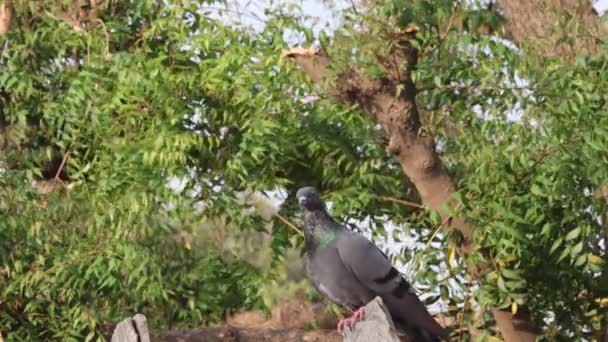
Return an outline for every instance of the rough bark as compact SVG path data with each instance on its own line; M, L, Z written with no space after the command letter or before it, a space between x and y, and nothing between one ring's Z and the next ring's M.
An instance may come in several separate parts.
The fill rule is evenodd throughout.
M512 315L511 311L496 309L492 310L492 313L496 321L497 326L505 341L535 341L536 339L537 328L532 322L529 312L524 308L518 310L517 315Z
M12 0L5 0L5 2L0 4L0 35L7 33L10 29L12 21Z
M528 47L541 55L548 56L556 56L571 59L577 54L591 54L599 52L601 48L600 37L606 37L606 26L599 25L598 16L593 8L590 0L496 0L503 13L507 35L510 39L519 45ZM572 28L578 27L577 32L569 32L569 34L576 34L577 38L572 45L558 42L560 35L559 19L565 16L576 19L579 25L573 25Z
M462 217L451 218L448 213L442 210L442 205L455 206L450 196L457 190L455 184L445 168L436 151L433 137L421 131L421 123L415 100L416 89L410 75L417 62L418 52L407 41L411 32L397 32L395 40L399 40L401 44L396 44L386 59L385 66L389 71L389 75L379 80L366 77L354 69L346 69L335 75L330 70L331 59L322 52L314 50L297 48L284 52L283 56L291 59L316 83L324 83L326 92L346 105L357 105L374 120L382 126L389 139L388 150L395 154L405 174L416 188L424 205L429 208L440 212L448 226L461 232L463 238L460 248L461 254L466 255L472 250L471 241L471 229ZM494 317L505 341L510 342L531 342L535 340L534 327L528 317L502 314L496 309ZM469 271L475 277L477 269L473 266ZM398 87L402 87L401 91L397 92Z

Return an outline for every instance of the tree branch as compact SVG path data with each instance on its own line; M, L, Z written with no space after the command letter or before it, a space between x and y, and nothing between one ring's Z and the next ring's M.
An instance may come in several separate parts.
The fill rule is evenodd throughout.
M0 35L7 33L10 29L12 21L12 0L5 0L4 3L0 4Z
M399 204L419 209L426 209L423 205L409 201L393 197L387 196L379 196L378 199L385 201L399 203Z

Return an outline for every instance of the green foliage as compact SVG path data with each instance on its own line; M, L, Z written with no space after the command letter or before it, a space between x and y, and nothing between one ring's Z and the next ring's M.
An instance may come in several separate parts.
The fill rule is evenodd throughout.
M42 199L32 191L22 190L23 179L9 171L0 181L1 189L3 222L0 234L0 252L3 268L0 319L5 337L25 340L93 338L105 324L116 322L135 312L142 312L152 320L151 325L161 327L180 325L190 326L199 322L215 322L222 319L224 312L239 308L261 305L257 293L258 272L250 266L240 261L227 259L210 250L198 249L187 250L175 240L154 205L144 208L133 208L139 203L145 202L146 196L121 193L114 196L97 192L89 193L79 189L58 191ZM109 203L97 202L111 199ZM47 203L43 208L40 201Z
M395 27L417 27L418 31L412 43L421 53L413 77L420 92L416 100L426 130L434 133L444 162L459 182L460 207L456 215L464 215L475 232L475 247L478 251L460 263L451 262L457 234L451 234L438 245L430 244L431 233L441 220L435 213L417 213L406 220L421 233L420 242L426 243L419 253L406 250L399 255L403 261L414 260L416 279L423 288L438 292L429 302L442 298L449 306L449 312L459 312L466 308L471 297L484 309L494 306L516 310L524 305L531 309L537 323L543 327L548 339L586 336L600 328L600 320L607 310L598 303L608 294L605 289L606 229L600 217L607 209L606 200L596 195L605 187L608 176L606 104L608 54L578 58L574 67L567 61L539 57L524 49L519 50L497 38L475 33L482 24L495 29L501 20L496 12L473 5L448 1L383 1L362 16L351 16L345 28L337 33L331 55L346 68L352 65L370 69L373 77L385 76L374 72L388 52ZM481 282L468 280L463 267L480 263L486 266ZM480 329L487 329L491 315L476 317L465 309L463 314ZM450 269L448 277L437 277L436 269L430 272L423 265L437 265ZM370 34L362 37L353 33L353 27L362 27ZM472 285L479 285L478 289L468 291ZM348 49L357 45L356 54ZM552 323L543 324L545 317Z
M6 38L0 67L2 150L0 256L0 324L7 339L98 339L104 326L140 311L148 316L154 329L218 322L230 310L261 306L261 282L269 277L253 266L206 244L191 244L179 238L199 221L222 218L227 225L262 231L272 227L272 255L275 265L280 263L293 233L272 217L262 218L239 200L238 192L313 184L331 190L338 200L365 186L379 195L392 193L395 188L403 188L404 180L397 168L382 168L395 163L373 140L378 133L361 113L326 103L303 103L297 99L311 92L301 76L294 82L293 66L280 60L283 30L295 23L285 14L269 21L265 30L257 34L234 29L200 14L200 3L173 2L166 6L154 1L100 4L99 17L77 30L60 15L61 8L47 3L42 9L17 0L14 10L18 19ZM380 203L375 196L361 195L341 212L351 209L361 217L377 206L387 212L408 213L393 203ZM175 193L166 186L170 176L185 182L182 190ZM43 183L54 189L48 194L35 192Z
M42 10L25 1L15 1L15 23L5 38L0 63L0 265L0 326L8 340L98 339L104 326L140 311L145 314L156 329L216 323L228 312L277 300L268 293L285 281L278 268L289 248L303 243L274 213L264 215L242 196L280 189L288 194L280 213L299 224L296 205L290 197L300 185L317 186L343 221L368 223L375 236L385 237L387 219L398 228L390 236L397 241L401 229L419 239L392 258L410 262L417 285L433 294L426 302L445 301L450 315L464 314L465 321L490 334L491 316L484 311L479 318L472 312L472 299L483 307L529 307L549 338L572 338L597 329L607 295L605 228L597 218L607 210L605 201L593 195L606 186L608 175L607 54L578 58L575 65L514 49L498 38L476 34L480 26L498 27L501 17L493 10L451 1L395 1L372 2L365 13L346 13L344 25L334 34L320 37L338 68L356 66L375 79L385 77L390 68L382 60L395 42L387 41L396 28L418 27L411 44L421 53L413 77L419 90L417 100L425 130L435 135L443 162L459 183L457 215L464 215L474 229L476 253L461 261L454 254L458 234L439 231L440 215L384 200L382 196L419 201L397 162L383 147L384 133L360 110L340 106L330 99L309 100L313 90L303 75L280 57L285 29L300 30L311 44L311 29L283 10L269 11L265 30L256 33L228 26L205 15L202 1L168 1L102 2L97 18L78 29L62 20L58 6L45 4ZM269 250L274 272L263 272L248 253L233 253L207 240L217 231L220 242L234 228L239 232L271 232L271 238L257 241ZM466 266L480 263L488 265L479 282L467 278ZM46 195L33 190L48 182L62 184ZM183 182L177 190L166 187L170 178ZM236 236L232 251L238 250L242 236Z

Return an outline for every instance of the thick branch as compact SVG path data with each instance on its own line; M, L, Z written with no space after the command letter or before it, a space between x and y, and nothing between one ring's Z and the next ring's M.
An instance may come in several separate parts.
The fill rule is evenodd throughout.
M7 33L10 29L12 21L12 0L5 0L4 3L0 4L0 35Z

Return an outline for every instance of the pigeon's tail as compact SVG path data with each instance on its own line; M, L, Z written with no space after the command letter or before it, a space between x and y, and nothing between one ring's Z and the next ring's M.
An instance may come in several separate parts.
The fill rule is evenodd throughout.
M384 299L394 320L401 322L403 326L407 326L405 330L409 336L411 334L418 336L413 340L417 341L432 342L449 341L449 335L447 331L437 323L433 317L428 312L424 305L414 293L408 292L400 298L394 296Z
M440 336L436 336L432 335L426 331L421 329L420 334L423 338L424 341L429 342L441 342L443 341L448 342L449 340L449 334L445 333L445 335Z

